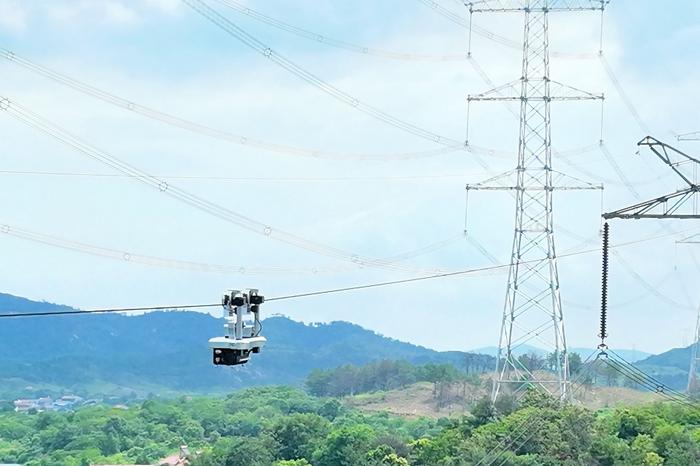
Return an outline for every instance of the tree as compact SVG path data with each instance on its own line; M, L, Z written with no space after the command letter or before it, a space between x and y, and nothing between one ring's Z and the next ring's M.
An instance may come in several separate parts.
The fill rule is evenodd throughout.
M325 396L329 394L329 388L331 377L331 373L318 369L314 369L306 378L305 385L310 394L317 396Z
M269 438L261 437L236 437L225 439L219 442L215 447L213 452L205 454L193 460L192 466L269 466L274 463L275 459L274 452L274 446Z
M296 460L280 460L276 462L275 462L273 466L313 466L305 459L298 459Z
M663 424L657 428L654 437L654 444L659 454L665 458L664 466L679 466L695 464L700 464L700 447L696 441L688 434L682 426L673 424Z
M304 414L296 413L289 416L278 419L270 430L270 434L279 446L278 453L278 457L288 460L306 458L310 458L318 445L328 433L330 429L330 423L324 418L315 414Z
M332 431L318 450L314 456L313 462L314 466L348 466L363 465L366 461L366 456L370 444L374 436L372 429L367 425L357 424L359 425L345 426Z
M488 423L494 420L495 416L495 408L489 397L485 397L476 402L471 410L471 414L473 417L473 423L475 427L477 427Z
M531 386L526 391L520 401L520 406L524 408L528 407L532 407L540 409L558 409L560 406L560 402L549 394L535 386Z
M517 400L515 396L510 394L501 394L496 401L494 407L498 415L503 416L507 416L514 412L518 408L518 404Z
M530 371L534 371L541 370L545 368L547 364L546 359L534 353L528 353L522 355L518 357L518 362L524 367Z
M397 435L393 434L380 434L375 440L373 444L375 448L385 446L390 448L391 452L395 453L399 456L404 457L408 457L410 451L408 446L404 440Z
M422 379L433 383L433 395L438 398L438 407L442 404L444 396L444 391L445 387L457 378L457 372L453 365L445 364L435 364L430 363L421 367L419 377Z
M341 402L336 399L331 399L324 401L320 408L316 412L323 417L332 421L337 417L343 412L343 406Z
M609 387L617 385L620 374L614 367L606 363L602 368L598 369L598 372L605 378L606 384Z
M663 464L664 460L655 450L655 446L652 437L648 435L641 434L633 440L623 462L623 466L635 466L639 465L646 466L658 466Z
M582 368L583 368L583 364L582 359L579 353L574 352L569 354L569 370L570 374L575 375L579 374Z

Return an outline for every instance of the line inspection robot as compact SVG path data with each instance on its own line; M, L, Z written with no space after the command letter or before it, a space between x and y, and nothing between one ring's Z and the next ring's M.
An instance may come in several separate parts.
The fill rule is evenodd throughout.
M213 351L213 365L239 365L247 363L251 354L258 354L267 341L265 337L261 335L262 327L260 320L260 305L266 300L257 289L248 289L244 290L229 290L223 295L222 302L225 324L225 335L209 339L209 346Z

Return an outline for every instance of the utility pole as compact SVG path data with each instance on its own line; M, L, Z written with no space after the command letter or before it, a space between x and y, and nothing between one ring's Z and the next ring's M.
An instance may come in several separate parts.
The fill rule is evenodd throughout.
M566 188L555 185L556 172L552 168L551 115L550 108L552 101L604 100L602 95L594 95L550 79L549 17L551 13L593 11L603 12L610 0L466 0L465 4L471 15L481 13L520 13L524 18L522 67L520 79L481 94L468 96L468 107L474 101L506 101L519 102L519 146L516 170L503 176L514 177L515 184L510 186L481 184L469 186L468 189L506 189L512 191L516 200L514 236L512 246L511 259L492 396L494 402L506 386L515 387L511 392L515 393L524 386L535 384L562 399L568 398L569 373L568 358L555 245L553 214L553 191ZM546 345L555 355L555 380L535 376L534 371L520 362L514 351L520 346L533 341ZM471 30L468 49L471 56ZM567 189L581 189L578 184Z
M641 147L647 147L674 172L684 182L685 187L674 192L602 215L606 219L675 219L679 220L700 219L699 205L700 187L697 177L700 166L700 159L691 156L651 136L648 136L637 144ZM689 393L699 388L700 377L698 373L700 356L700 309L699 307L695 328L694 341L691 356L687 389ZM676 242L682 244L695 244L700 243L700 235L695 235Z

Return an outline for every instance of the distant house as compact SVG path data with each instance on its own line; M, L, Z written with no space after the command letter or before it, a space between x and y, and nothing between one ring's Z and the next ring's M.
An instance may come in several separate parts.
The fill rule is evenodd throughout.
M37 409L37 405L35 400L25 399L19 399L14 401L14 408L16 412L24 412L28 411L32 409Z
M71 410L76 407L82 402L83 398L73 395L64 395L53 403L54 409L58 411L67 411Z
M15 412L26 412L33 409L39 411L50 411L54 410L59 411L69 411L80 405L83 399L81 397L73 395L66 395L54 401L51 397L43 397L35 399L19 399L14 401Z
M42 397L37 399L36 401L37 405L37 409L42 410L52 410L53 408L53 402L52 398L47 396L48 397Z

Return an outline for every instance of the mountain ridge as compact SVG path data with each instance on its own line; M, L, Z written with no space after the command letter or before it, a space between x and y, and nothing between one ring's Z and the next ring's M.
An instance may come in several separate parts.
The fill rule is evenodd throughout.
M454 351L441 352L386 337L348 322L336 322L307 325L279 315L263 320L264 332L269 344L249 364L232 368L212 366L208 339L221 333L222 320L205 313L178 310L174 311L158 311L132 316L108 314L36 317L6 319L0 327L0 386L13 393L22 392L28 386L57 387L62 390L85 391L91 386L102 386L118 392L145 395L152 391L166 393L187 391L202 393L227 392L232 389L263 384L300 384L313 368L331 368L346 364L362 365L378 359L403 359L415 364L436 363L450 363L463 368L466 356L485 367L492 367L493 358ZM47 302L39 302L0 293L0 312L48 312L73 308Z
M483 372L490 371L496 365L493 355L454 351L438 351L387 337L352 323L342 321L306 324L276 314L262 321L268 345L245 366L231 368L213 367L207 343L209 338L221 334L221 320L206 313L178 310L151 312L139 315L102 314L5 319L0 327L0 397L43 390L82 392L88 394L95 391L142 396L150 394L221 393L248 386L279 384L300 385L313 368L328 369L347 364L363 365L379 359L405 360L414 364L449 363L459 368ZM685 388L691 347L675 349L638 360L623 351L616 352L675 389ZM74 310L68 306L0 293L0 312L42 312ZM524 352L538 350L524 347Z

